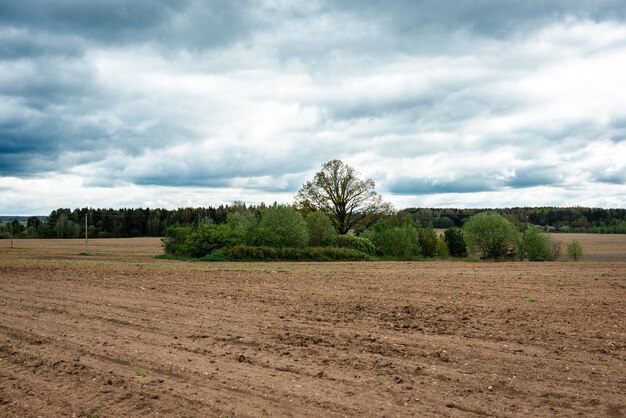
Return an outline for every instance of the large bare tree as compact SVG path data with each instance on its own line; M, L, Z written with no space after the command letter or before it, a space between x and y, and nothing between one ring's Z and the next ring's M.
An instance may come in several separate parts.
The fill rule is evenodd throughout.
M332 160L322 165L322 170L315 174L314 179L305 183L299 191L296 197L298 206L302 208L311 208L324 211L330 218L340 234L345 234L352 230L364 229L386 214L390 213L394 210L390 204L383 201L381 196L375 190L375 182L370 179L360 179L355 169L338 160Z

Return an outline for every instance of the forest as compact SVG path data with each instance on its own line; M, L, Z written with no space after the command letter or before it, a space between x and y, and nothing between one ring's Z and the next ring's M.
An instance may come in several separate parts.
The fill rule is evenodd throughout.
M227 215L243 207L253 211L261 210L266 205L250 206L237 203L232 205L224 205L193 208L189 207L170 210L166 209L134 208L110 209L86 208L75 209L61 208L54 210L47 216L33 216L26 218L4 217L5 221L0 224L0 238L10 238L12 226L14 238L73 238L84 237L84 221L87 214L88 236L95 238L114 238L150 236L157 237L164 236L168 228L178 226L196 227L201 224L213 223L218 224L226 223ZM488 209L415 208L402 209L398 213L408 215L426 228L430 227L444 229L462 226L474 214L487 211L496 211L516 225L531 224L551 232L626 233L626 209L611 209L576 207L564 208L552 207L520 208Z
M373 179L362 179L356 169L336 159L324 163L312 180L304 183L297 194L293 205L287 205L305 220L310 213L319 211L326 214L335 231L340 235L359 235L382 221L393 219L403 222L410 220L417 228L438 229L461 228L471 217L483 212L496 212L521 231L532 225L546 232L626 233L626 209L611 209L576 207L565 208L551 207L524 207L496 209L408 208L397 211L376 192ZM260 222L268 208L274 208L279 204L248 206L240 201L229 205L178 208L173 210L164 209L136 208L111 209L87 208L76 209L62 208L54 210L46 217L30 216L25 221L14 218L0 224L0 238L78 238L87 235L93 238L164 237L172 228L189 227L193 232L201 225L226 224L230 215L244 213Z

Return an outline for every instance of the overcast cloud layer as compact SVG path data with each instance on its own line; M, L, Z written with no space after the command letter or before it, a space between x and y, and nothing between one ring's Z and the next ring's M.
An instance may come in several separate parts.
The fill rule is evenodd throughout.
M533 205L626 207L626 3L622 0L469 1L259 1L57 0L24 0L0 3L0 214L46 214L56 207L186 206L233 202L291 201L298 188L327 160L340 158L376 181L379 192L398 207L417 206L495 207Z

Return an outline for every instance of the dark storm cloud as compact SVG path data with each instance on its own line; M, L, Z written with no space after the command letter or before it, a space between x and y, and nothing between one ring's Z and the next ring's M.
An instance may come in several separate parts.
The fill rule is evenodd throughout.
M512 178L508 179L505 183L506 186L514 188L522 188L540 186L552 186L559 185L562 181L562 176L555 167L534 165L526 167L515 169L515 174Z
M618 173L609 173L603 174L594 178L595 181L603 183L619 185L623 185L626 184L626 170Z
M64 37L59 34L52 36L44 32L37 32L37 28L18 28L7 26L0 30L0 61L9 61L24 58L33 58L45 56L54 56L77 57L83 54L87 44L82 40L73 36Z
M483 177L467 177L454 181L444 181L405 177L393 180L387 184L387 188L391 193L403 195L422 195L446 193L472 193L496 190L497 182Z
M393 28L398 33L412 33L427 30L442 29L446 31L464 29L486 36L500 36L514 34L519 30L529 30L548 23L570 17L595 20L617 20L622 21L626 19L626 6L622 0L554 0L550 1L486 0L465 1L449 0L432 1L428 0L412 0L385 2L374 0L356 0L352 1L326 2L330 9L337 7Z
M249 13L250 7L249 1L216 0L207 2L186 0L175 1L159 0L61 0L52 2L44 0L20 0L20 1L0 3L0 25L20 29L25 28L55 35L75 36L103 44L152 43L186 48L222 45L246 36L256 25ZM26 47L24 53L29 52Z

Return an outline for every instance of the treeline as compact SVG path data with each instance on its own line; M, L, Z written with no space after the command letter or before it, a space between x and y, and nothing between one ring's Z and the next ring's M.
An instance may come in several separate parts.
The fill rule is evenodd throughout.
M548 232L576 232L599 233L626 233L626 209L612 209L577 207L562 208L556 207L521 207L517 208L491 209L417 208L407 208L399 212L410 214L413 219L419 221L423 226L444 229L454 227L462 227L469 218L478 213L489 211L496 212L515 224L520 225L530 224L535 225Z
M36 216L28 217L25 222L15 218L0 225L0 238L10 238L11 230L15 238L74 238L85 237L85 215L87 219L88 236L95 238L121 238L150 236L157 237L164 236L168 228L178 226L190 226L195 227L204 223L225 223L227 214L233 209L227 205L222 205L215 207L180 208L174 210L141 208L105 209L84 208L71 210L66 208L54 209L46 219Z
M0 238L11 238L11 229L15 238L75 238L84 237L84 221L87 214L88 233L91 238L117 238L151 236L158 237L164 236L169 227L188 226L194 228L202 224L225 224L228 214L245 205L235 204L194 208L189 207L172 210L143 208L99 209L90 208L74 209L61 208L53 211L46 217L2 217L6 222L0 222ZM576 207L567 208L545 207L535 208L510 208L490 210L500 214L516 225L533 224L545 231L552 232L626 233L626 209L611 209ZM407 214L424 228L434 228L445 229L463 226L471 216L488 210L485 209L423 208L408 208L400 211L399 214ZM253 210L262 210L265 205L247 207Z

